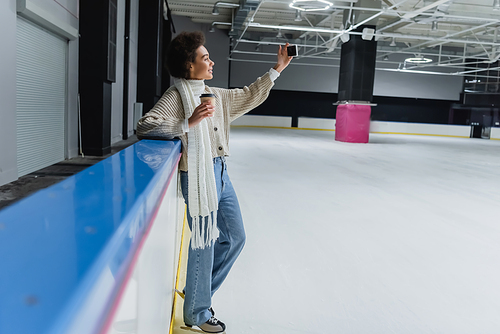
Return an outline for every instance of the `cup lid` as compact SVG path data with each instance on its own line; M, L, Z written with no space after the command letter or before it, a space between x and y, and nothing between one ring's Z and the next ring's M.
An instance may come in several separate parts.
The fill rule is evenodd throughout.
M207 94L202 94L201 93L200 98L203 97L215 97L215 94L205 93Z

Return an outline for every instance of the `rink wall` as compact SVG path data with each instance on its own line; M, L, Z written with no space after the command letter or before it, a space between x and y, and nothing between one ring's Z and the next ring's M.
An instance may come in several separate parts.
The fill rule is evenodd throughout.
M439 136L451 137L470 138L471 126L455 125L427 124L417 123L389 122L371 121L370 126L370 133L393 134L418 135Z
M231 126L254 126L263 127L261 126L270 127L291 127L292 123L292 117L284 116L270 116L248 115L243 115L231 123Z
M500 140L500 128L494 127L496 128L491 128L490 137L490 139L495 140Z
M330 130L335 131L336 119L319 118L299 117L298 120L298 128L308 129L325 130Z
M371 121L370 126L370 133L391 134L420 135L470 138L471 126L453 125L429 124L419 123L391 122ZM278 127L291 128L291 117L264 116L250 115L244 115L231 124L234 126L248 126L271 127ZM336 119L318 118L298 117L298 127L293 129L301 129L320 130L335 131ZM492 128L492 139L496 136L500 137L500 131L496 131L497 128Z
M178 199L178 177L177 168L181 147L180 141L163 141L143 140L89 168L55 185L40 191L0 211L0 333L49 333L53 334L66 333L166 333L170 325L173 296L184 207Z

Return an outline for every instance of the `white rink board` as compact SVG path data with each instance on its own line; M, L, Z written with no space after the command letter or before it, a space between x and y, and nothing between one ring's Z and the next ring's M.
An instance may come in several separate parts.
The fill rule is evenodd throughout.
M468 138L470 137L471 126L453 125L430 124L416 123L372 121L370 124L370 133L381 133L404 134L430 135L439 136L465 137Z
M370 126L370 133L397 134L420 135L470 138L471 126L432 124L397 122L393 122L371 121ZM244 115L233 122L231 125L240 126L284 127L291 127L292 117L251 115ZM330 130L335 130L336 123L335 119L300 117L298 119L298 128L307 129ZM492 128L491 137L492 139L496 138L500 139L500 128Z
M500 140L500 128L496 127L492 128L491 127L490 138L491 139L493 139Z
M158 334L167 332L170 325L174 290L179 254L180 240L179 240L184 210L183 200L178 197L178 173L176 168L164 197L162 201L150 232L141 251L132 276L128 282L116 313L107 334L131 333L144 334Z
M335 130L336 119L317 118L303 117L299 117L298 120L298 128L312 129L329 130Z
M249 115L244 115L231 123L231 126L264 126L271 127L291 127L292 119L291 117L279 116L271 116Z

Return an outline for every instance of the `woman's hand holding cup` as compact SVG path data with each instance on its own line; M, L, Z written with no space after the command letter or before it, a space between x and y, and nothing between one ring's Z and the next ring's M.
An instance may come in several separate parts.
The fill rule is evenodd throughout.
M214 111L215 113L215 107L213 103L212 105L212 99L204 99L200 105L196 107L188 121L189 125L190 128L195 126L199 124L202 120L208 117L213 117Z
M205 101L195 108L192 115L189 118L189 127L192 128L192 127L197 125L206 118L209 117L213 117L215 110L215 108L210 101Z

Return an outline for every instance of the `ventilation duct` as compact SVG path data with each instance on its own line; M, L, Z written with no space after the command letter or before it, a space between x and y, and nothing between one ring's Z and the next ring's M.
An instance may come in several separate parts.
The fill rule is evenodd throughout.
M259 5L260 0L240 0L240 7L236 9L233 21L232 29L229 33L230 36L239 36L243 25L247 18L250 12L256 10Z

